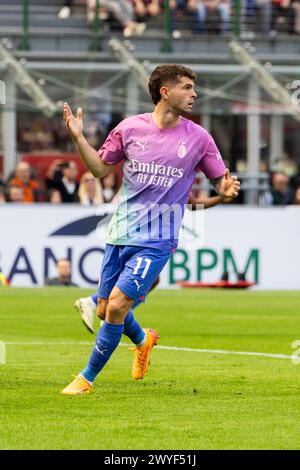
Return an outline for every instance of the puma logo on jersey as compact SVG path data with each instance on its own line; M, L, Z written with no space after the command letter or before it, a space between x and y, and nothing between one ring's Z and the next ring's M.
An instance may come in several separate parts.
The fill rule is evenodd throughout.
M135 144L141 148L143 152L145 149L145 144L144 144L139 141L135 141Z
M144 284L139 284L137 280L135 278L134 283L135 283L137 287L137 291L139 291L139 290L143 285Z

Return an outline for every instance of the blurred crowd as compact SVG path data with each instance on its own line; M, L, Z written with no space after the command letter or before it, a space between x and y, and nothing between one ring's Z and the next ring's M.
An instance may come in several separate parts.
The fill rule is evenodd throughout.
M116 173L112 173L101 179L95 178L88 170L79 176L78 166L74 160L54 160L48 169L45 179L39 178L28 162L23 161L19 163L14 171L5 182L0 180L0 204L9 203L29 204L34 203L48 203L52 204L71 203L76 203L86 206L96 206L100 204L117 202L119 189L119 178ZM293 161L284 158L277 161L277 168L270 172L269 188L260 193L259 205L264 206L300 205L300 173Z
M79 203L86 206L114 202L119 189L117 176L113 173L100 180L87 171L81 175L75 161L62 159L54 161L48 169L46 177L42 177L25 161L20 162L11 176L4 182L0 175L0 203L22 203L47 202L52 204L69 203ZM249 31L254 23L260 31L265 33L281 31L292 33L300 33L300 0L241 0L244 18L242 23L247 25ZM73 151L73 145L66 129L60 121L40 116L28 120L28 115L18 115L18 151L22 152L39 153L55 151L64 152ZM150 19L161 15L164 1L160 0L100 0L100 16L102 21L110 21L111 16L117 21L125 36L143 34ZM232 17L232 0L170 0L170 6L174 14L183 12L194 19L193 27L195 32L205 32L209 30L208 25L209 19L215 21L215 31L226 34ZM299 170L290 158L284 156L270 172L269 189L264 191L260 196L259 204L264 206L269 205L279 205L300 204L300 181ZM100 125L98 116L91 116L88 128L95 130L91 132L87 131L89 143L95 148L99 148L103 142L106 135L116 122L112 121L109 127ZM86 4L88 21L93 22L96 0L77 1L66 0L57 14L62 21L73 14L73 10L78 2ZM119 115L117 122L122 119ZM251 25L249 18L253 18Z
M279 33L300 34L300 0L241 0L241 23L243 31L247 32L275 35ZM234 14L234 0L169 0L173 22L179 17L190 29L194 33L206 33L210 32L224 34L230 29ZM164 0L99 0L99 19L111 25L113 20L120 27L125 37L140 35L145 31L151 19L161 16L164 6ZM89 24L93 23L95 16L95 10L96 0L66 0L59 11L57 16L62 20L67 18L71 15L77 3L86 4L87 10L87 20Z
M294 205L300 205L300 171L298 166L294 160L289 156L287 152L284 152L282 156L273 164L272 170L270 173L270 179L269 183L270 189L262 193L259 200L259 204L265 206L269 206L276 205L274 206Z
M48 170L46 177L43 179L38 178L33 169L27 162L23 161L18 164L12 175L4 182L0 180L0 203L22 203L27 204L39 202L45 202L53 204L70 203L79 203L85 206L96 206L100 204L113 202L118 192L116 175L112 173L101 179L96 178L89 172L83 173L79 179L78 174L78 167L75 161L71 160L54 160Z

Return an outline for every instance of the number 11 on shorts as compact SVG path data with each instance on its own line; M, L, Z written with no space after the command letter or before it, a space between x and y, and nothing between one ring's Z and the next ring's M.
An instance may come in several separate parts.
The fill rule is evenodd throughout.
M143 279L145 278L148 271L150 267L152 260L145 258L145 267L141 275L141 279ZM133 272L134 275L136 275L141 267L143 262L143 258L141 257L137 257L137 263L135 268Z

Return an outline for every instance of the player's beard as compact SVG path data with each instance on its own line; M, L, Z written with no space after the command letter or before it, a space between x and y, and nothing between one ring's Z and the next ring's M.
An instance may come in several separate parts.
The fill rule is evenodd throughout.
M175 116L179 116L183 115L190 114L191 110L187 109L186 109L181 105L176 105L172 107L172 111L174 115Z
M181 107L181 108L176 110L176 113L177 111L179 115L190 115L192 112L192 108L189 108L187 105L185 108Z
M175 102L175 108L174 108L176 112L180 115L185 114L190 115L192 111L192 107L190 107L188 106L188 102L186 102L184 106L182 103L178 103L178 105L177 107Z

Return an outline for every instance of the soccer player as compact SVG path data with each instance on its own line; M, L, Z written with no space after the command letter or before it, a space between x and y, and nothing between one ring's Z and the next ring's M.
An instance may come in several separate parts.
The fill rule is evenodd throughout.
M91 147L83 136L82 109L78 109L76 118L66 102L64 106L64 117L67 127L84 163L95 176L102 177L109 173L113 165L124 159L124 174L120 202L108 227L106 247L101 270L101 281L98 292L100 300L99 313L105 320L97 335L95 345L87 365L80 373L61 393L65 395L77 395L90 392L94 381L119 344L122 334L126 334L136 346L132 375L135 380L142 379L148 370L150 351L157 341L158 335L154 329L142 329L134 317L131 309L135 302L144 300L150 289L177 246L180 224L196 172L200 169L211 182L217 193L224 197L236 197L241 183L225 167L221 156L212 138L206 130L182 116L191 112L197 95L194 88L196 76L192 70L182 66L169 64L156 67L149 79L149 91L155 107L154 112L126 118L110 133L104 144L98 152Z
M99 298L98 293L85 297L78 298L75 302L74 305L80 316L83 323L89 332L95 333L94 324L94 320L97 313L98 300ZM197 210L201 205L201 208L207 209L215 206L222 203L229 203L234 199L231 197L227 197L227 198L216 195L216 196L196 198L191 192L190 194L188 202L188 207L192 210ZM149 290L153 290L159 283L159 276L155 281ZM140 304L137 302L132 308L133 309Z

